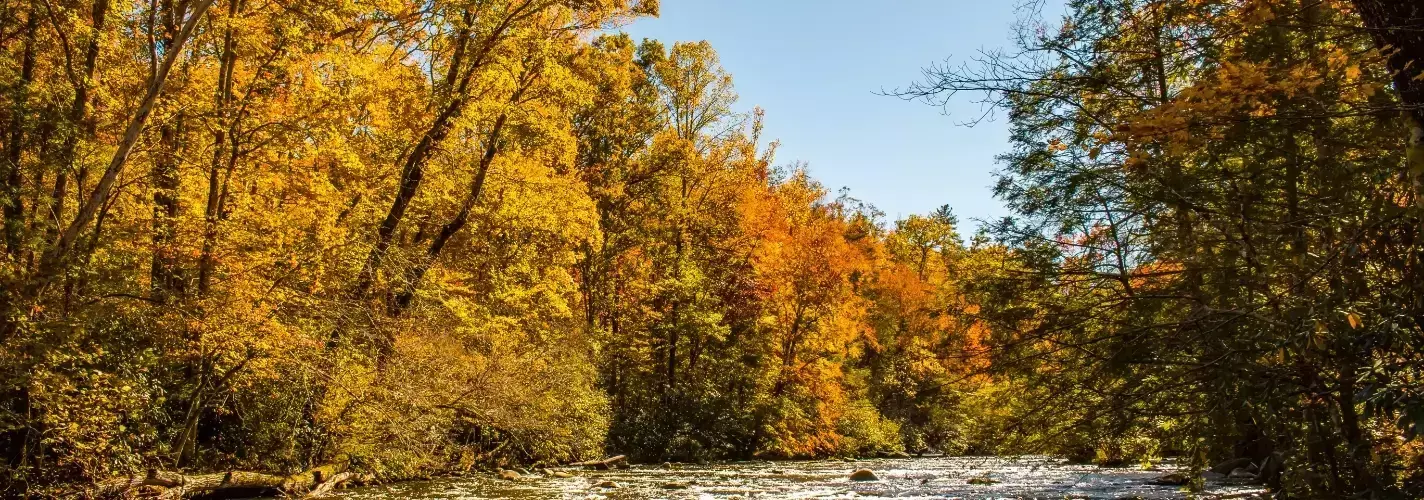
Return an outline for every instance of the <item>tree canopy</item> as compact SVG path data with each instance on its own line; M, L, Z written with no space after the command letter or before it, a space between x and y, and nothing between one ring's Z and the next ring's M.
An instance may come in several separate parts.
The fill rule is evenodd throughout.
M623 452L638 461L855 456L933 450L951 453L1051 453L1111 465L1173 456L1198 469L1228 458L1251 458L1274 489L1294 497L1416 497L1424 493L1424 355L1420 180L1424 178L1424 12L1402 0L1069 0L1063 19L1042 19L1030 7L1011 48L931 69L898 95L941 105L963 93L981 98L1012 127L994 191L1013 213L970 234L949 206L894 221L847 191L831 192L801 162L778 162L760 109L745 110L711 43L635 40L617 28L658 12L656 0L471 0L265 3L248 0L166 0L141 3L0 0L0 478L3 496L59 494L147 470L294 472L331 463L394 480L496 465L565 463Z

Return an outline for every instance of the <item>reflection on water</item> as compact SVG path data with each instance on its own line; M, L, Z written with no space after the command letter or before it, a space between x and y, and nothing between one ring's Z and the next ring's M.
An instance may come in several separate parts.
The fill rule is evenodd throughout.
M516 481L500 480L489 474L343 491L341 498L351 500L382 499L579 498L635 499L732 498L1000 498L1151 499L1188 498L1188 493L1180 487L1150 485L1150 481L1171 470L1148 471L1065 464L1062 460L1042 457L999 458L989 457L941 457L931 458L843 461L786 462L751 461L700 466L683 464L671 469L660 466L641 466L615 471L578 471L567 469L574 477L560 478L532 475ZM1212 483L1194 498L1250 498L1259 496L1264 490L1250 485ZM852 471L863 468L874 470L881 480L873 482L852 482L847 479ZM969 479L986 477L998 482L991 484L968 484ZM616 489L598 486L608 480L618 484Z

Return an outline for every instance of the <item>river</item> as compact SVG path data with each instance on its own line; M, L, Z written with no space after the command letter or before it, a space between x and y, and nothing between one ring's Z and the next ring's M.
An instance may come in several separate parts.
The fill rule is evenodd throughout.
M497 479L493 473L341 491L340 498L352 500L396 499L571 498L645 499L662 498L950 498L985 499L995 498L1154 499L1188 498L1188 493L1180 487L1151 485L1151 481L1172 470L1170 465L1151 471L1138 468L1100 468L1095 466L1069 464L1062 460L1044 457L938 457L930 458L787 462L753 461L698 465L645 465L614 471L592 471L557 469L574 475L563 478L533 474L514 481ZM1211 482L1204 491L1191 498L1256 498L1265 491L1254 485ZM855 469L871 469L880 480L854 483L847 478ZM990 478L994 484L969 484L970 479ZM618 484L615 489L599 485L609 481Z

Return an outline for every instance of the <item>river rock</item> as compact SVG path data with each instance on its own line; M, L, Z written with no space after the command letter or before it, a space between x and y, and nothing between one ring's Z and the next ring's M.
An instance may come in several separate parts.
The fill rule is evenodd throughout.
M1250 465L1252 462L1250 458L1237 458L1222 462L1211 468L1210 471L1220 474L1229 474L1236 469Z
M849 478L852 481L878 481L879 479L877 475L872 471L868 469L859 469L852 473Z
M1279 452L1273 452L1264 459L1259 470L1258 476L1261 481L1269 486L1275 487L1279 487L1279 481L1283 471L1284 461L1284 456Z
M1185 485L1189 482L1189 478L1185 474L1177 473L1170 473L1153 479L1149 481L1149 484L1164 486L1180 486Z
M500 479L513 481L521 478L522 476L519 472L511 470L499 469L497 474Z
M606 480L601 482L600 482L595 485L596 488L610 489L614 489L621 488L619 484L613 481Z
M670 482L662 484L662 489L677 490L682 490L690 488L690 484L681 482Z
M608 470L616 468L628 468L629 466L625 455L619 455L601 460L573 463L572 466L581 467L597 470Z
M561 471L553 471L550 476L554 478L571 478L574 476L569 473Z
M975 485L991 485L996 484L1000 482L987 476L981 476L968 479L966 484Z
M1244 467L1238 467L1227 476L1228 479L1232 480L1255 481L1258 476Z

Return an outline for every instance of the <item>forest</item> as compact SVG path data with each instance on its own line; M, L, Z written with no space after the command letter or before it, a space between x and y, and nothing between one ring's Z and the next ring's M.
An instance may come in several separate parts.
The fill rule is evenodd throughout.
M1424 491L1424 4L1409 0L1068 0L1065 15L1017 24L1013 46L933 66L888 95L936 106L971 99L1012 127L993 190L1013 214L971 230L949 207L893 220L849 191L828 189L761 132L776 111L745 110L711 43L636 40L619 29L659 12L658 0L0 0L0 478L0 497L44 497L89 492L143 471L292 473L330 465L391 481L496 467L563 464L621 453L640 463L849 457L928 452L977 455L1048 454L1101 465L1129 465L1176 457L1197 471L1239 456L1275 466L1262 478L1280 498L1420 498Z

